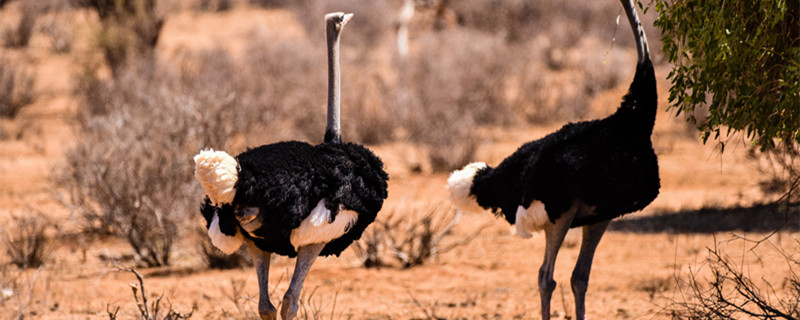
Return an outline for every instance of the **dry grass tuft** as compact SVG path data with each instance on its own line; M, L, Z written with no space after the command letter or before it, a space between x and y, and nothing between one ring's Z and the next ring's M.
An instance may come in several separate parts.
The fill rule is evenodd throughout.
M147 295L145 291L144 278L136 269L119 267L119 271L132 272L138 280L139 285L134 284L130 284L136 304L142 320L172 320L189 319L196 308L196 305L189 313L181 313L173 309L172 303L168 303L166 314L160 313L163 311L161 303L163 295L157 297L148 304ZM107 314L110 320L116 320L118 311L121 308L117 307L112 313L110 306L107 306Z
M54 244L48 237L46 233L52 225L42 213L25 212L21 215L13 215L10 223L0 230L0 236L11 263L21 269L38 268L42 266L48 259L55 248Z
M428 261L457 247L467 244L479 234L485 226L479 229L463 238L454 240L452 230L458 223L461 214L453 210L434 207L423 210L421 215L413 211L402 211L395 209L382 215L371 227L353 246L356 254L361 260L364 267L382 267L392 265L386 261L386 255L398 262L401 268L410 268L421 265Z

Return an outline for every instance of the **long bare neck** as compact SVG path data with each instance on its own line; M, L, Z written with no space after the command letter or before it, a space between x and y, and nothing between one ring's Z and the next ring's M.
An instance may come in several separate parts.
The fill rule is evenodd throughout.
M641 64L650 59L649 54L649 50L645 33L635 9L633 0L620 0L624 8L633 32L636 43L638 55L638 63Z
M328 60L328 87L327 110L327 124L324 142L342 143L340 119L341 99L341 85L339 59L339 38L340 32L329 23L326 30L327 38Z

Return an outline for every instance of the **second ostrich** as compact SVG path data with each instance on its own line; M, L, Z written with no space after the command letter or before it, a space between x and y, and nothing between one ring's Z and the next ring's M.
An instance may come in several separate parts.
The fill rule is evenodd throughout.
M657 107L656 81L645 35L631 0L621 0L634 33L638 54L638 61L634 78L620 106L615 113L604 119L567 124L559 130L540 139L525 144L494 168L482 163L473 163L453 173L448 180L451 200L462 210L478 211L487 209L504 216L509 223L516 225L517 234L524 238L530 237L532 231L544 230L546 241L544 259L538 274L542 319L550 319L550 300L557 283L553 279L555 258L569 228L582 227L583 231L581 249L570 280L576 307L576 319L585 320L585 299L593 257L598 244L611 220L624 214L643 209L657 197L660 187L658 163L651 140Z
M268 290L268 276L271 253L298 258L290 285L282 300L281 318L285 320L295 319L298 309L298 301L304 280L316 257L320 255L338 255L355 240L359 239L367 226L374 221L387 195L387 174L380 159L363 146L352 143L343 143L340 131L340 81L338 52L340 32L352 15L339 12L325 15L328 52L329 77L327 125L324 142L318 145L294 141L266 145L245 151L234 158L225 152L209 150L200 152L194 159L196 163L195 175L202 185L207 196L200 211L206 220L211 242L225 253L233 253L245 242L253 258L259 285L258 311L262 319L277 319L277 311L270 301Z

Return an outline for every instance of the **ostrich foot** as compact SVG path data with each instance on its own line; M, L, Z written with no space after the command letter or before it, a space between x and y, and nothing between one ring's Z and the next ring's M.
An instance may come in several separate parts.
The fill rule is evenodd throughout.
M259 307L259 317L260 315L261 320L277 320L277 311L275 307L271 305L268 306L270 307L266 308Z
M297 314L298 308L298 297L295 296L287 292L283 299L281 307L281 316L283 320L291 320L295 318Z

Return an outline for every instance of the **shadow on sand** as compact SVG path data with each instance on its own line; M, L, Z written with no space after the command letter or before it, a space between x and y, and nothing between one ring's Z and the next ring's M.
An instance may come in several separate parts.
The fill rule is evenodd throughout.
M723 208L709 208L697 210L663 213L647 216L628 215L622 219L613 221L609 226L609 230L621 232L650 233L668 232L673 233L708 233L732 231L759 232L772 232L776 230L794 232L800 231L800 205L796 204L788 206L782 205L768 204L749 207Z

